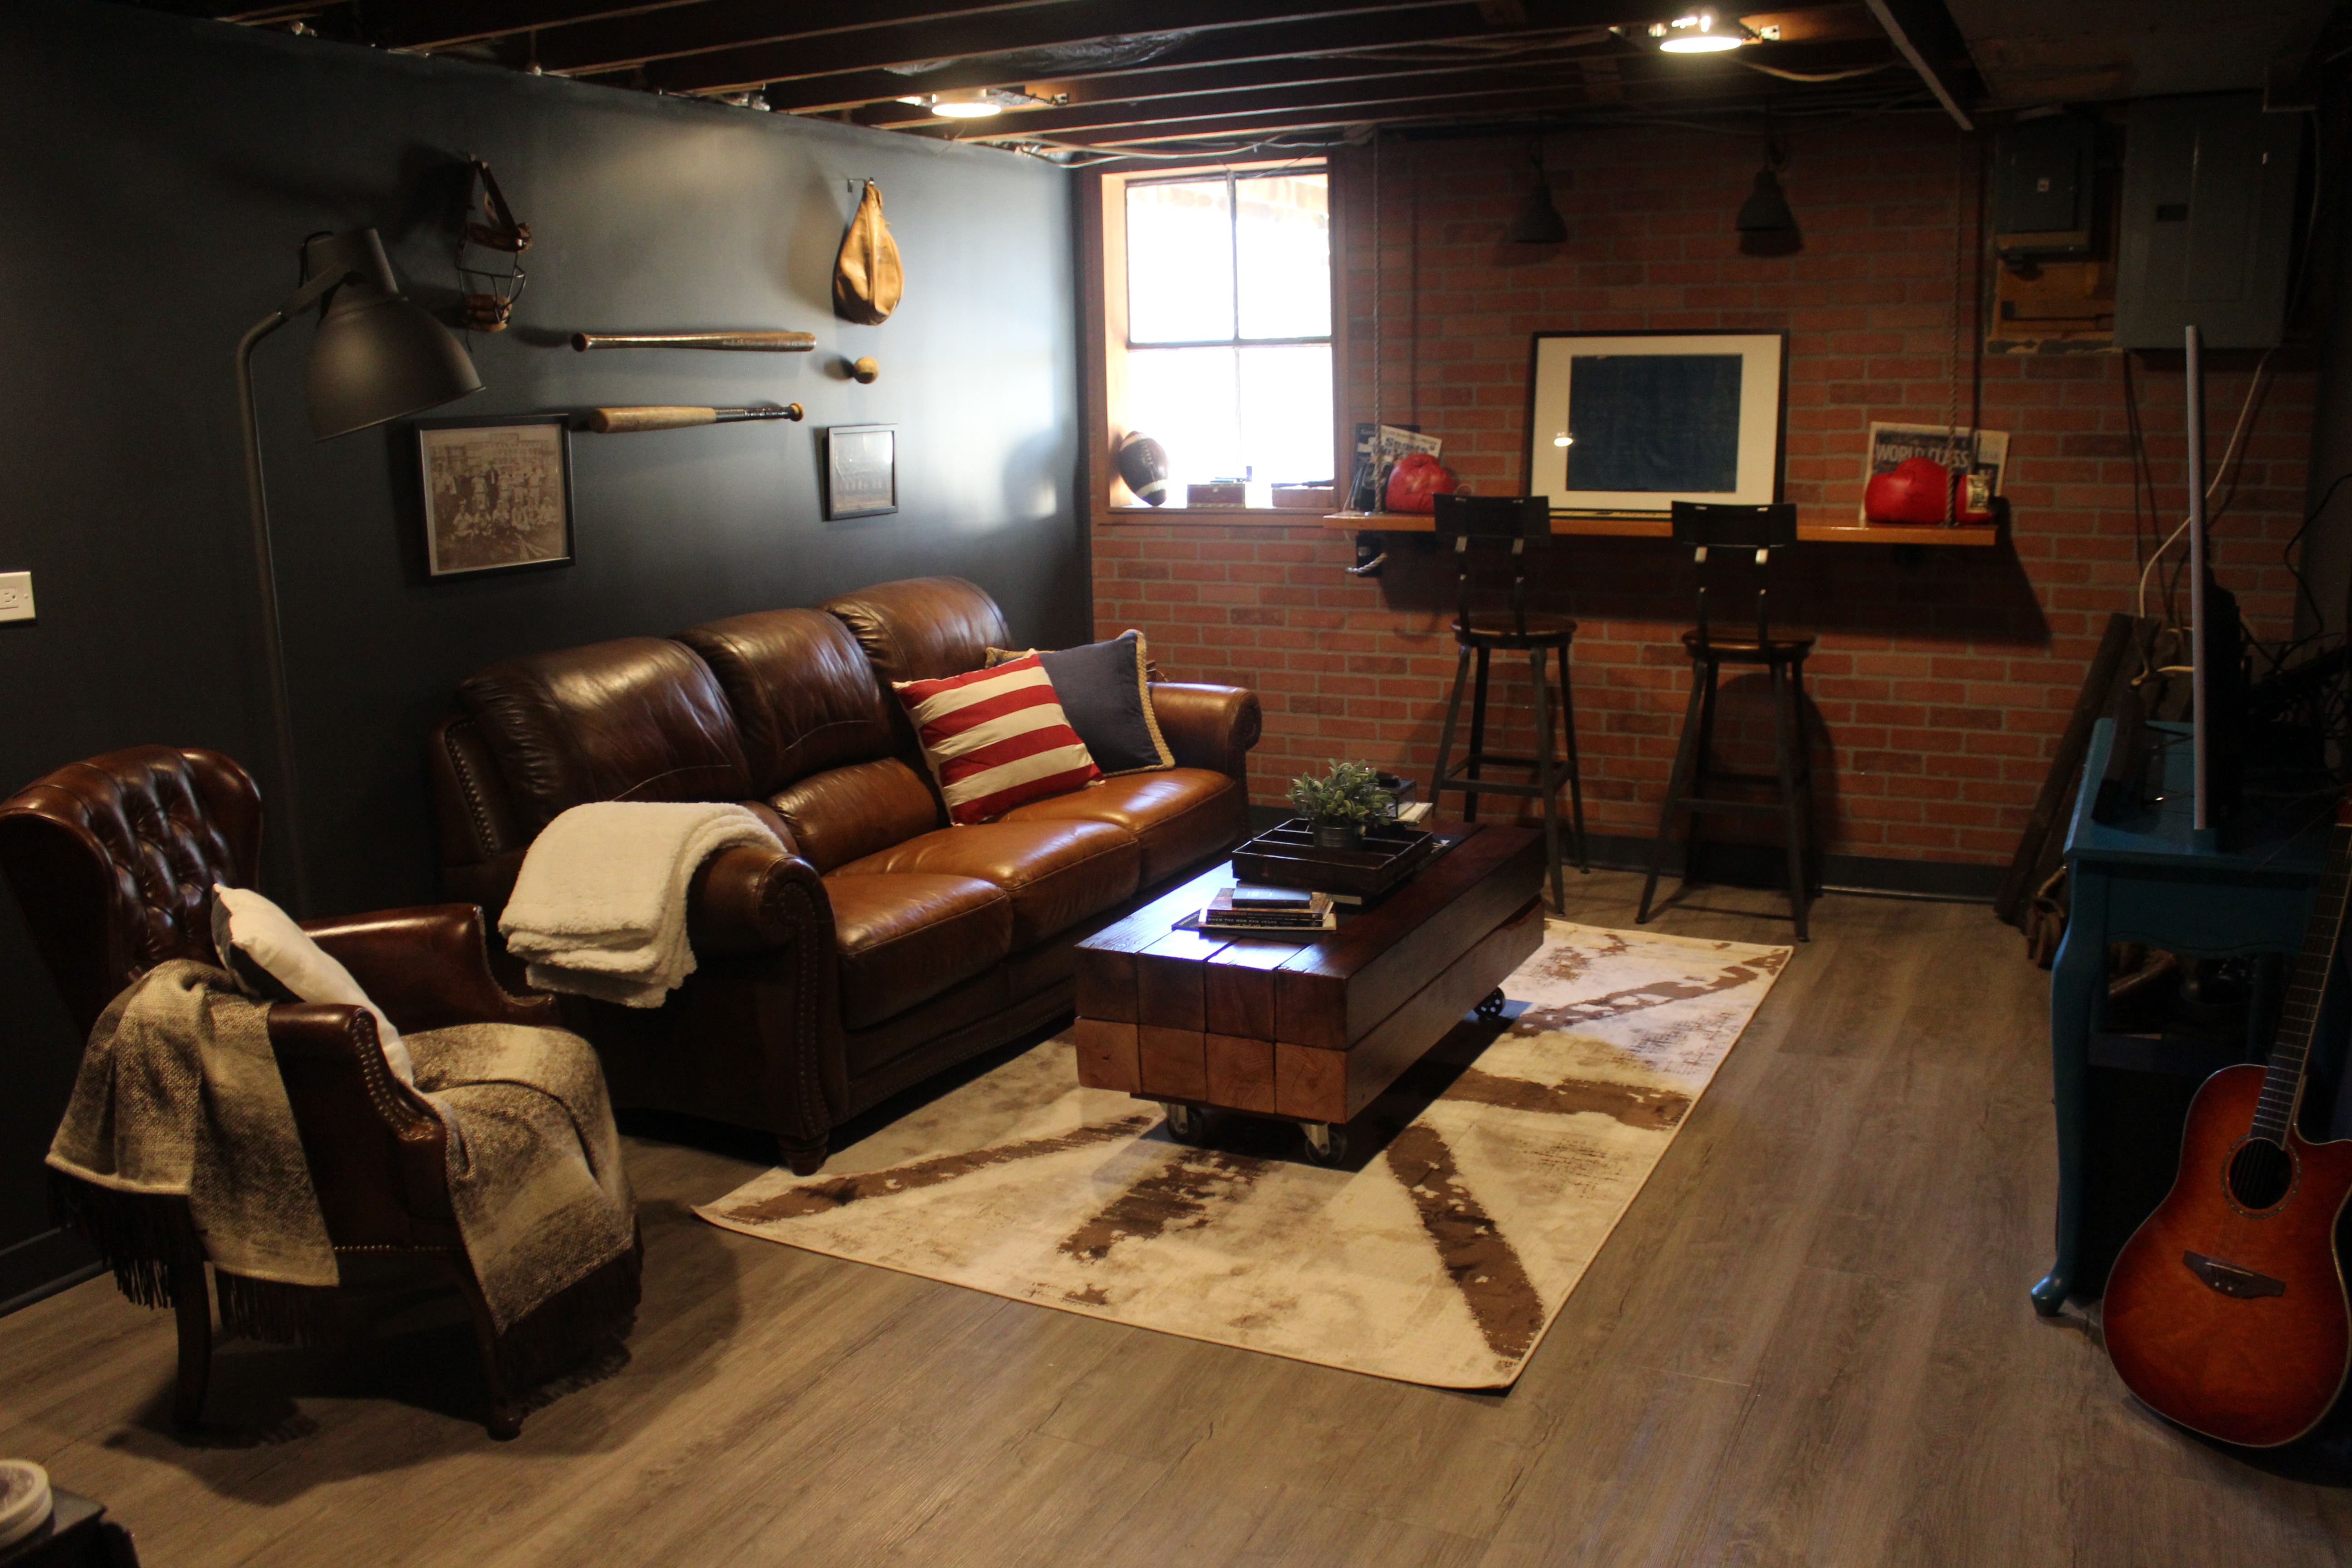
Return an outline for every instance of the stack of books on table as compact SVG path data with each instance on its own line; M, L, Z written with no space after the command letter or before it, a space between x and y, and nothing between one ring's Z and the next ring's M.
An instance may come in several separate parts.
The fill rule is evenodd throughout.
M1202 931L1271 934L1319 931L1337 929L1332 898L1325 893L1241 883L1215 894L1209 908L1202 911L1198 921Z

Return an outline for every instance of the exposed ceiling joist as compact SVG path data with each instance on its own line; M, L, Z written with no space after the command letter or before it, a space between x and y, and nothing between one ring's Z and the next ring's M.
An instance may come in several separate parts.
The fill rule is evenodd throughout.
M1163 75L1172 80L1208 69L1263 69L1271 75L1313 67L1300 80L1346 75L1345 64L1381 50L1470 48L1523 50L1588 44L1608 36L1605 28L1589 26L1559 32L1493 29L1473 23L1465 32L1462 5L1435 10L1224 31L1171 41L1147 59L1084 75L1020 68L1023 62L998 55L955 61L919 73L863 72L769 83L766 95L773 107L803 111L886 101L911 93L1033 85L1063 92L1097 80L1131 83L1143 77ZM1236 87L1282 85L1278 80L1236 81ZM1434 51L1425 57L1433 62L1449 57Z
M1839 114L1924 104L1864 0L1816 0L1755 15L1717 15L1743 46L1717 54L1661 54L1657 38L1698 0L296 0L205 5L199 0L141 0L383 47L447 53L617 88L722 98L747 107L831 115L899 132L971 140L1139 146L1385 123L1522 123L1566 115L1774 111L1801 117L1810 103ZM941 118L958 106L997 114L985 120ZM1875 0L1877 4L1935 5L1938 0Z
M1082 131L1142 126L1185 135L1184 127L1205 117L1322 108L1352 121L1366 119L1388 104L1415 109L1430 99L1453 99L1475 114L1488 96L1549 91L1582 98L1592 76L1586 67L1607 57L1604 45L1587 45L1582 52L1559 52L1526 64L1497 65L1468 61L1417 66L1401 58L1311 80L1244 90L1229 82L1198 84L1193 92L1150 91L1021 112L1004 126L1008 134L1063 135ZM1663 79L1669 88L1693 74L1659 68L1675 64L1660 57L1611 72L1610 82L1621 97L1626 88ZM1885 64L1883 48L1864 52L1850 47L1829 46L1811 51L1807 63L1822 71ZM880 104L858 116L861 123L900 129L942 125L921 107ZM1753 96L1769 87L1763 79L1743 72L1722 87L1723 94ZM1226 73L1170 72L1142 80L1171 84L1204 75L1222 77Z
M1493 58L1409 58L1397 54L1367 58L1287 58L1174 69L1122 72L1057 81L1031 81L1025 85L1066 111L1100 110L1150 103L1184 104L1183 112L1199 113L1219 107L1226 96L1241 92L1320 88L1336 97L1362 86L1398 85L1407 77L1454 78L1498 68ZM893 100L877 103L865 96L833 104L802 104L794 83L776 88L770 101L787 97L797 112L865 105L856 117L861 124L898 129L932 120L929 110ZM1545 47L1510 58L1508 67L1523 74L1572 68L1568 62L1606 47L1607 34L1568 35L1559 47ZM1054 110L1022 112L1023 124Z
M412 0L388 7L373 40L387 47L428 50L604 19L694 8L695 0Z
M1954 66L1955 57L1965 61L1967 51L1940 0L1865 0L1891 41L1962 132L1972 131L1975 126L1966 104L1975 96Z
M1643 23L1675 10L1673 0L1533 0L1523 21L1489 22L1481 5L1452 0L1398 5L1269 5L1259 0L1188 0L1181 5L1139 6L1125 0L1067 0L1058 5L971 24L879 28L803 45L762 47L696 55L646 67L646 85L674 92L733 91L827 76L891 71L871 100L921 90L1015 84L1030 77L1058 75L1052 58L1012 59L1024 51L1069 51L1083 70L1087 51L1138 39L1161 41L1144 62L1152 68L1262 59L1355 47L1502 40L1637 20ZM1116 67L1134 64L1113 52L1102 64Z
M1317 131L1349 132L1376 123L1388 129L1443 123L1500 127L1515 122L1557 123L1596 110L1613 109L1643 113L1698 113L1727 98L1740 106L1753 104L1753 95L1728 95L1722 85L1682 80L1659 84L1664 89L1646 95L1640 104L1609 100L1583 87L1570 85L1465 99L1448 95L1383 102L1377 119L1339 107L1201 117L1183 122L1181 135L1172 136L1160 126L1122 127L1039 137L1049 144L1113 153L1134 147L1181 152L1186 142L1199 141L1224 146ZM1018 141L1021 133L1009 127L982 136Z
M976 37L1009 22L1016 29L1051 34L1060 28L1056 14L1067 9L1064 0L1005 0L1002 3L953 5L940 0L866 0L855 5L763 0L704 0L674 12L644 14L569 26L541 37L542 68L565 74L587 74L698 54L751 48L780 48L823 37L856 35L878 42L887 37L903 40L908 33L889 31L920 26L926 35L951 24ZM1310 13L1359 9L1378 0L1335 0L1325 5L1307 2L1285 8ZM1423 0L1393 0L1397 4L1426 3ZM1038 14L1014 21L1015 13ZM902 43L882 45L887 49L905 47Z

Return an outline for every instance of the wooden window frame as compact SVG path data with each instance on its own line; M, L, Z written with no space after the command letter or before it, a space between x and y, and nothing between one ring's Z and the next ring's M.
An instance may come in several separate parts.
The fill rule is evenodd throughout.
M1110 411L1125 403L1127 329L1125 191L1130 181L1157 183L1185 176L1239 175L1291 170L1320 161L1327 178L1329 206L1334 505L1347 483L1353 446L1347 434L1348 336L1344 295L1345 258L1341 164L1339 160L1292 157L1137 167L1080 174L1078 197L1081 240L1081 325L1083 337L1085 469L1089 517L1097 525L1146 521L1216 526L1318 526L1320 511L1286 509L1201 510L1169 505L1155 509L1135 500L1116 472L1117 442L1126 432L1116 425Z

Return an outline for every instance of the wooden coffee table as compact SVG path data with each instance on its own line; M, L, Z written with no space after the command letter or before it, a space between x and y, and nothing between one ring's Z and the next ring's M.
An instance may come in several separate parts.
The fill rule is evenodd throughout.
M1476 824L1443 829L1455 844L1377 904L1340 913L1339 929L1307 940L1228 936L1177 928L1235 879L1230 864L1205 873L1078 945L1076 981L1080 1082L1167 1103L1171 1133L1183 1142L1197 1140L1204 1110L1234 1111L1301 1122L1312 1155L1327 1163L1345 1159L1345 1126L1475 1006L1490 1015L1501 1009L1500 983L1541 944L1542 837L1533 831Z

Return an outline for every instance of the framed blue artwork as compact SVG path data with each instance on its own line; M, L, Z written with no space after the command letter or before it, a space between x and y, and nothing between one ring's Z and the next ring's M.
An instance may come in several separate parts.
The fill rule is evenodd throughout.
M1671 332L1538 333L1533 338L1527 471L1529 493L1547 496L1554 510L1573 512L1666 512L1675 500L1759 504L1780 500L1786 412L1786 333Z

